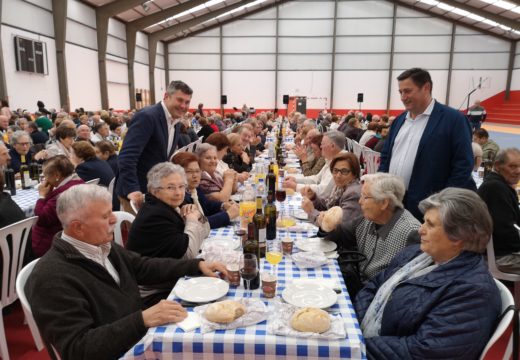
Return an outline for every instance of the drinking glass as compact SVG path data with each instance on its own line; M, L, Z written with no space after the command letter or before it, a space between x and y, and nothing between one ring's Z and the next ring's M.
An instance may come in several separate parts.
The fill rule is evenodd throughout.
M268 263L272 265L271 273L276 277L276 266L281 262L283 255L282 251L281 242L278 240L274 239L274 240L267 241L267 246L266 259Z
M243 246L246 238L247 232L247 228L244 228L244 223L248 223L246 222L245 222L242 216L239 216L233 220L233 227L234 233L238 240L240 241L241 247Z
M246 281L248 293L246 297L252 298L252 292L250 288L250 282L257 276L258 272L257 263L257 259L256 255L247 253L242 255L240 265L240 274L242 278Z

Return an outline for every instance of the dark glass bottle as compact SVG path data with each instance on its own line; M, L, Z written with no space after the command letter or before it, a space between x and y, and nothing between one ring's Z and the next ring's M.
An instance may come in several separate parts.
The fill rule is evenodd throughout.
M269 166L269 171L266 177L267 181L267 185L268 191L272 191L274 195L274 193L276 189L276 176L274 173L273 167L274 163L272 161L271 164Z
M260 260L258 256L259 246L258 248L258 243L255 238L256 227L253 221L248 224L248 236L246 241L243 247L243 253L247 255L247 253L256 255L258 263L257 264L258 269L260 269L260 263L259 265ZM251 290L259 288L260 284L260 270L257 275L254 279L250 281ZM245 288L247 289L247 283L244 279L243 283Z
M21 155L21 165L19 171L22 185L22 189L26 189L30 187L30 172L29 167L26 162L26 158L25 155Z
M267 203L264 208L264 211L266 219L266 240L274 240L276 237L276 227L277 211L276 207L274 203L274 196L275 196L273 192L269 191L267 198Z
M265 257L266 249L266 219L263 213L263 202L261 196L257 196L256 201L257 207L257 211L253 218L253 221L255 225L255 239L258 243L258 252L257 257L261 258Z
M5 182L7 189L9 189L11 195L14 196L16 195L16 187L14 170L12 169L7 169L4 174Z

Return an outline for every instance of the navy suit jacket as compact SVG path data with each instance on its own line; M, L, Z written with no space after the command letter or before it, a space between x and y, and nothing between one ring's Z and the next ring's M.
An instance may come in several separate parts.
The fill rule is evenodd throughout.
M456 187L477 190L471 175L473 167L472 137L469 123L461 113L454 109L436 102L435 104L419 144L408 189L405 197L404 206L417 218L422 220L422 215L418 208L418 203L430 195L448 187ZM387 139L382 150L379 171L388 173L392 156L392 151L396 137L405 120L407 112L404 112L393 122Z
M130 193L140 190L143 194L147 192L147 173L153 166L159 163L168 161L175 150L179 147L187 145L180 141L180 122L175 125L175 134L171 151L167 155L168 133L166 118L161 103L146 107L135 114L131 122L118 158L119 173L116 180L115 190L118 196L125 197Z
M114 174L109 164L105 161L101 160L97 158L93 158L82 163L77 166L75 170L76 174L84 181L86 182L94 179L99 178L99 185L104 185L102 186L108 187L111 181L114 177Z
M12 168L15 173L18 173L22 164L21 161L21 157L19 153L13 148L9 149L9 154L11 158L10 163L10 168ZM32 153L30 150L26 155L26 165L30 165L32 162Z
M209 223L211 229L213 229L228 226L230 223L229 214L225 211L221 210L222 202L210 200L204 194L199 188L196 189L197 193L199 202ZM193 204L194 202L192 198L190 193L187 192L185 195L184 204Z

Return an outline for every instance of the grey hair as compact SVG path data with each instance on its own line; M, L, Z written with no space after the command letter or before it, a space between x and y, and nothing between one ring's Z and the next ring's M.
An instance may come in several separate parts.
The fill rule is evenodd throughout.
M203 144L198 145L195 151L195 153L199 158L205 153L210 150L215 150L217 153L217 148L213 145L207 143L203 143Z
M497 154L494 160L494 164L497 165L502 165L506 164L509 160L509 155L512 154L520 155L520 149L518 149L513 147L511 148L501 149Z
M346 139L345 134L337 130L332 130L323 134L323 136L326 136L338 149L343 150L345 149Z
M91 184L80 184L69 188L60 195L57 202L56 209L57 215L64 229L68 227L71 221L81 219L88 216L85 212L85 210L91 202L106 202L110 204L112 203L112 196L105 187Z
M304 126L311 126L312 128L316 128L317 126L316 121L311 119L308 119L304 121Z
M446 188L440 192L432 195L419 203L419 209L424 213L431 209L438 209L441 222L444 230L448 238L453 241L461 240L463 242L464 250L480 253L484 252L491 235L493 226L491 217L487 207L483 200L473 191L459 188Z
M149 193L161 187L161 180L164 178L173 174L176 174L181 176L185 185L187 183L184 169L179 165L174 164L170 162L163 162L155 165L151 168L147 175L147 189Z
M174 81L173 81L168 85L167 92L170 95L179 90L183 93L188 95L192 95L193 91L187 84L182 81L178 80Z
M377 201L389 200L392 210L398 208L402 209L404 207L402 202L406 191L404 183L402 179L396 175L385 173L377 173L373 174L368 174L361 177L362 181L371 185L371 196Z
M26 132L22 130L18 130L14 132L11 137L11 144L14 145L19 143L19 139L23 136L24 136L28 137L29 141L29 142L32 146L32 140L29 134Z

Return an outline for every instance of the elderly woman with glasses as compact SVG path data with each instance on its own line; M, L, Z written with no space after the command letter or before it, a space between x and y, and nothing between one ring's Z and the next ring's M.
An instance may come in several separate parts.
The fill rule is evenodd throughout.
M326 237L330 240L336 242L341 250L358 251L367 258L359 263L358 273L350 273L343 271L343 276L348 278L347 287L352 299L366 281L385 269L393 258L408 245L419 241L418 229L420 225L419 221L407 210L403 208L403 200L405 192L405 187L401 178L387 173L368 174L362 177L363 184L359 201L363 217L355 221L342 223ZM340 261L345 260L340 255Z
M208 144L201 144L196 149L195 153L199 159L199 163L202 173L200 187L204 194L210 199L216 201L226 202L230 200L230 196L237 190L237 172L231 169L225 170L222 177L217 171L218 159L216 146Z
M474 192L463 189L448 188L420 202L419 208L424 214L425 223L420 227L421 244L410 246L396 256L387 268L369 281L356 298L355 307L366 342L368 358L381 359L440 359L463 360L478 359L492 333L501 309L501 300L499 291L482 255L491 236L492 222L485 203Z
M186 174L187 182L186 192L184 202L187 204L194 204L201 213L207 217L211 229L228 226L231 220L235 218L239 215L239 205L232 201L224 202L209 200L199 188L201 177L201 170L198 162L198 158L195 154L187 152L180 152L172 157L172 162L183 167Z
M10 140L12 147L9 152L11 159L10 166L16 174L19 172L20 167L22 164L29 165L32 163L34 155L31 150L32 140L30 136L27 132L20 130L13 132Z
M209 235L210 227L207 220L200 212L195 205L183 205L186 189L186 177L184 169L180 166L167 162L154 165L147 175L147 192L144 203L132 224L127 245L128 249L139 253L144 256L155 257L192 259L196 257L198 253L203 240Z
M321 226L322 215L324 211L334 206L339 206L343 209L342 223L346 223L351 222L361 216L361 209L359 203L361 188L359 180L360 172L360 166L357 157L352 153L341 153L332 160L330 164L330 170L333 176L334 184L335 184L330 196L325 198L317 196L315 192L306 186L302 191L304 197L302 203L302 208L309 216L309 220L318 226Z

